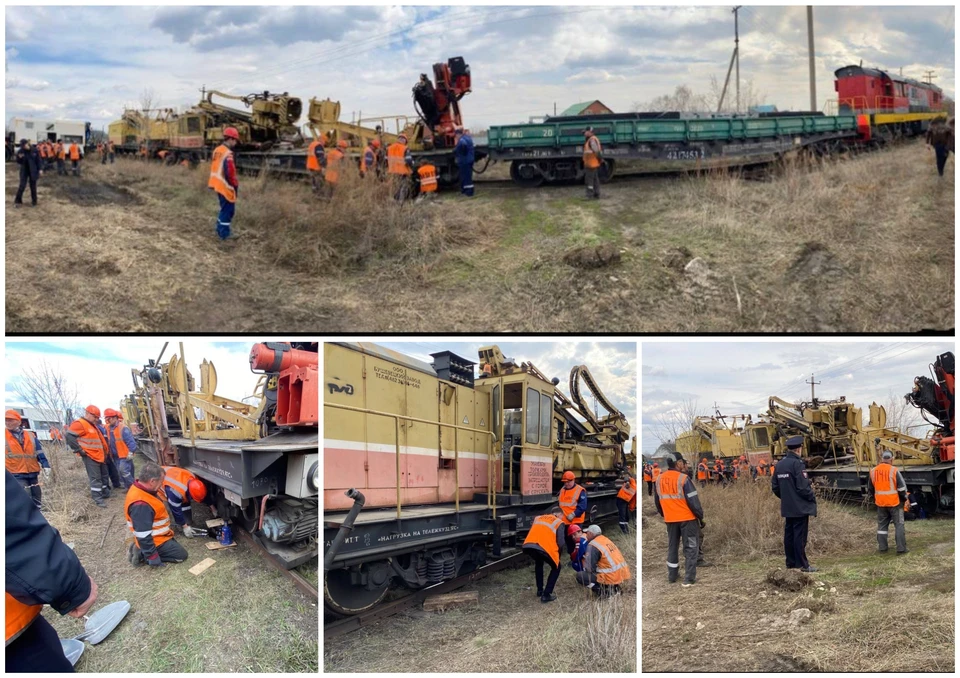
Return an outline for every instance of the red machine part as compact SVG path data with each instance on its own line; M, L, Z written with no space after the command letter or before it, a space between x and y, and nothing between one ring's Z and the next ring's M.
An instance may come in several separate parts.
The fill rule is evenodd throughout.
M252 347L249 358L251 369L274 373L278 373L277 388L276 422L281 426L316 426L319 422L319 356L317 352L295 349L288 343L259 343Z
M471 91L471 76L469 66L462 57L454 57L443 63L433 64L433 82L423 73L420 78L420 82L414 87L414 102L420 116L427 128L423 140L430 143L436 148L452 148L455 144L455 130L463 124L459 103L460 99Z

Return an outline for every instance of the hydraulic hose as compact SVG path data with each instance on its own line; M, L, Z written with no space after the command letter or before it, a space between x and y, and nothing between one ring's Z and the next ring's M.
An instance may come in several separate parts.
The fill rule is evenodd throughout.
M324 555L324 570L328 571L334 568L334 560L338 552L350 531L352 531L354 523L365 502L365 496L353 487L345 492L346 496L354 500L354 503L340 527L336 536Z

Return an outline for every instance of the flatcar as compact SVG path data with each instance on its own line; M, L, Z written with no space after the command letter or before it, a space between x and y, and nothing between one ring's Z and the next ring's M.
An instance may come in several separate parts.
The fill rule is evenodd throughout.
M636 459L623 449L631 429L623 414L605 398L586 367L580 365L570 373L570 398L532 364L507 360L496 346L481 348L478 364L449 352L434 353L430 364L370 343L327 343L324 348L324 609L336 616L354 615L376 606L391 588L417 589L470 572L488 560L515 552L534 519L555 504L561 473L572 469L588 493L588 514L592 521L614 514L622 470ZM580 392L584 385L609 414L597 417Z

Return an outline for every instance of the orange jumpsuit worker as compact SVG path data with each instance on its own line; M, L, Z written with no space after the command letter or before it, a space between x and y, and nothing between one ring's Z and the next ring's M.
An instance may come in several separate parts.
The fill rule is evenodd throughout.
M41 508L42 492L39 482L39 475L42 470L46 479L52 472L48 461L43 453L41 444L35 433L24 429L22 425L22 416L12 409L5 412L5 432L6 468L31 496L37 508Z
M397 141L389 146L387 150L387 170L396 186L394 197L397 201L402 202L408 198L411 190L410 180L412 174L413 160L411 152L407 145L407 139L404 134L400 134Z
M223 143L215 149L212 158L208 187L214 190L218 195L220 206L217 223L216 232L221 241L236 239L231 236L231 223L235 213L235 208L238 192L238 181L233 154L233 150L239 143L239 134L236 128L228 126L223 132Z
M576 581L580 584L592 589L596 597L606 597L620 593L620 585L631 577L630 569L618 547L606 537L602 535L601 527L595 525L590 525L584 530L588 543L586 553L583 559L583 570L576 573Z
M319 138L314 139L309 146L307 150L307 157L306 166L311 178L312 187L314 191L319 191L321 183L323 179L323 171L326 165L325 149L324 148L327 142L326 136L321 134Z
M71 423L66 432L66 440L69 447L82 458L87 475L92 499L99 508L107 508L103 500L110 497L110 482L106 459L109 452L109 445L97 425L100 415L100 409L93 405L88 405L80 418Z
M555 506L552 510L552 514L536 516L522 546L523 551L535 560L535 572L537 588L537 594L543 604L557 600L557 596L552 593L560 573L560 549L567 539L567 529L562 519L563 515L561 507ZM543 580L543 570L545 564L551 568L545 584Z
M652 470L649 464L645 463L643 466L643 481L647 483L648 496L652 496L653 490L653 485Z
M616 499L616 503L618 511L619 527L622 533L629 533L629 516L630 512L636 505L636 498L637 484L635 478L630 474L629 470L624 470L623 475L623 483L618 492Z
M137 479L127 492L124 509L128 527L135 537L128 549L128 559L134 567L144 562L153 567L162 567L168 562L181 563L189 557L187 551L175 540L169 513L163 499L162 488L164 477L164 469L153 462L148 462L141 469Z
M563 473L562 478L563 485L559 492L558 501L562 514L562 519L565 525L575 524L582 525L584 521L587 508L587 494L585 489L577 483L574 473L568 470ZM567 538L568 553L572 553L575 546L572 539Z
M687 466L683 457L677 452L667 460L668 468L658 479L655 503L658 513L663 517L667 527L668 541L667 557L668 583L676 582L679 576L679 553L681 546L684 555L685 575L682 586L687 587L695 585L697 564L700 557L699 531L704 525L703 510L691 479L686 473Z

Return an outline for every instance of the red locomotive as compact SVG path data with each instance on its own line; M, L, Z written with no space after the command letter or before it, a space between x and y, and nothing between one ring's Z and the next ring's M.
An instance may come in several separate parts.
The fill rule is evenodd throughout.
M946 100L941 89L932 84L893 74L877 69L851 65L835 70L836 86L840 114L860 113L877 114L927 114L944 112Z

